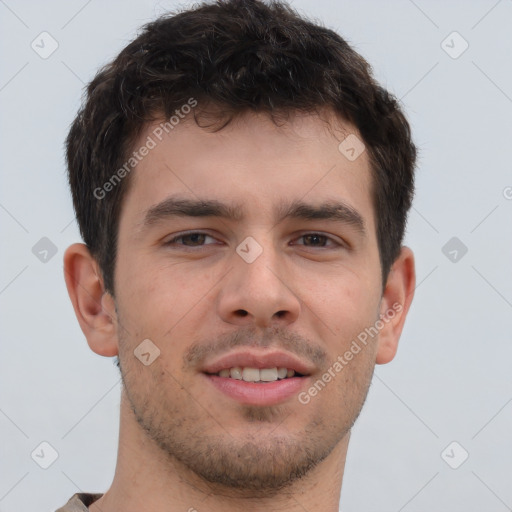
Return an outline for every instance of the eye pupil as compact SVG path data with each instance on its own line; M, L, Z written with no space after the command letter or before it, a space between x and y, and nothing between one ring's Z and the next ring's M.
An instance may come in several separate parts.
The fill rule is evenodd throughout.
M310 242L320 242L325 241L325 236L316 234L313 234L309 235L305 235L304 238L305 242L309 241Z
M193 233L182 237L185 239L189 238L188 239L194 244L204 242L204 239L205 235L200 233Z

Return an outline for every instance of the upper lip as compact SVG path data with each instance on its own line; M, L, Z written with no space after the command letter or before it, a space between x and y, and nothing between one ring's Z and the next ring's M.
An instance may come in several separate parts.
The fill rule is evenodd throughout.
M269 352L260 352L253 350L245 350L230 353L222 356L210 362L202 368L203 372L211 374L217 373L222 370L234 367L248 367L262 369L264 368L283 367L294 370L302 375L309 375L314 371L314 367L292 354L285 352L276 350Z

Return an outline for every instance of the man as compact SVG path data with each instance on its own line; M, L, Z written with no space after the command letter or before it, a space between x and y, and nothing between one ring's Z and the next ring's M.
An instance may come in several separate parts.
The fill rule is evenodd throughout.
M103 494L76 494L61 511L125 512L198 511L337 511L350 433L365 401L375 365L392 361L416 285L412 250L401 245L413 193L415 149L407 122L395 99L374 81L369 65L337 34L300 17L284 3L265 4L257 0L227 0L201 6L151 22L88 86L86 99L67 137L67 162L76 215L85 244L71 245L64 256L66 284L79 322L91 349L102 356L117 356L123 383L118 459L112 486Z

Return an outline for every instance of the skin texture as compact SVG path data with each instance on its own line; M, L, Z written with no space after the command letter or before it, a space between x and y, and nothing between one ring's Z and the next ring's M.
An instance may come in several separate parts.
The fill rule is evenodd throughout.
M337 149L340 141L350 133L359 134L351 124L331 118L332 133L317 115L295 114L283 126L277 126L264 114L249 113L237 118L223 130L214 134L185 119L137 164L121 213L115 276L115 299L104 291L99 267L83 244L73 244L65 254L65 278L78 320L92 350L104 356L119 355L123 384L118 460L113 485L90 511L189 510L229 511L310 510L337 512L350 431L364 403L375 365L392 361L416 285L413 252L403 246L383 293L367 152L351 162ZM294 397L271 407L242 404L216 390L201 372L202 364L241 346L262 351L278 348L296 355L314 368L303 387L307 391L350 347L352 340L398 304L401 308L307 405ZM211 217L171 217L144 227L146 210L172 195L185 199L215 199L224 203L240 203L245 216L236 221ZM360 213L366 228L364 236L352 225L331 220L286 219L278 223L273 210L296 199L315 205L329 200L342 201ZM146 367L133 354L143 339L149 339L161 350L158 358ZM247 236L254 238L264 251L253 263L247 263L235 250ZM204 231L207 237L183 238L165 246L173 237L190 230ZM141 145L155 127L149 126L140 136ZM306 237L314 232L327 237Z

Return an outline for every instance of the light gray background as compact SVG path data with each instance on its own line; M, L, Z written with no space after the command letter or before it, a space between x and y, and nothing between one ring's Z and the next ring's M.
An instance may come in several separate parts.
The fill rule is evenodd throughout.
M291 4L341 33L372 63L378 79L404 102L420 152L416 197L409 221L406 242L416 253L418 288L395 361L377 368L367 402L352 434L340 504L343 512L512 511L512 381L511 377L512 239L512 0L449 1L320 1L296 0ZM63 281L62 258L65 247L79 239L65 177L63 141L78 107L84 83L134 37L137 28L178 3L143 1L30 1L0 0L1 66L0 70L1 148L0 218L2 233L0 288L1 319L0 398L1 456L0 512L50 511L63 504L75 491L105 491L112 480L116 454L120 387L117 367L90 351L76 321ZM42 31L50 32L60 46L48 59L42 59L30 46ZM469 48L455 60L446 53L440 43L455 30L469 43ZM45 471L30 456L43 440L58 451L58 459ZM31 251L41 237L49 237L59 252L44 264ZM464 243L469 251L455 263L442 253L443 246L454 236ZM460 444L444 456L454 466L465 449L470 457L455 470L440 455L453 440ZM463 41L452 36L445 42L452 54L460 51Z

